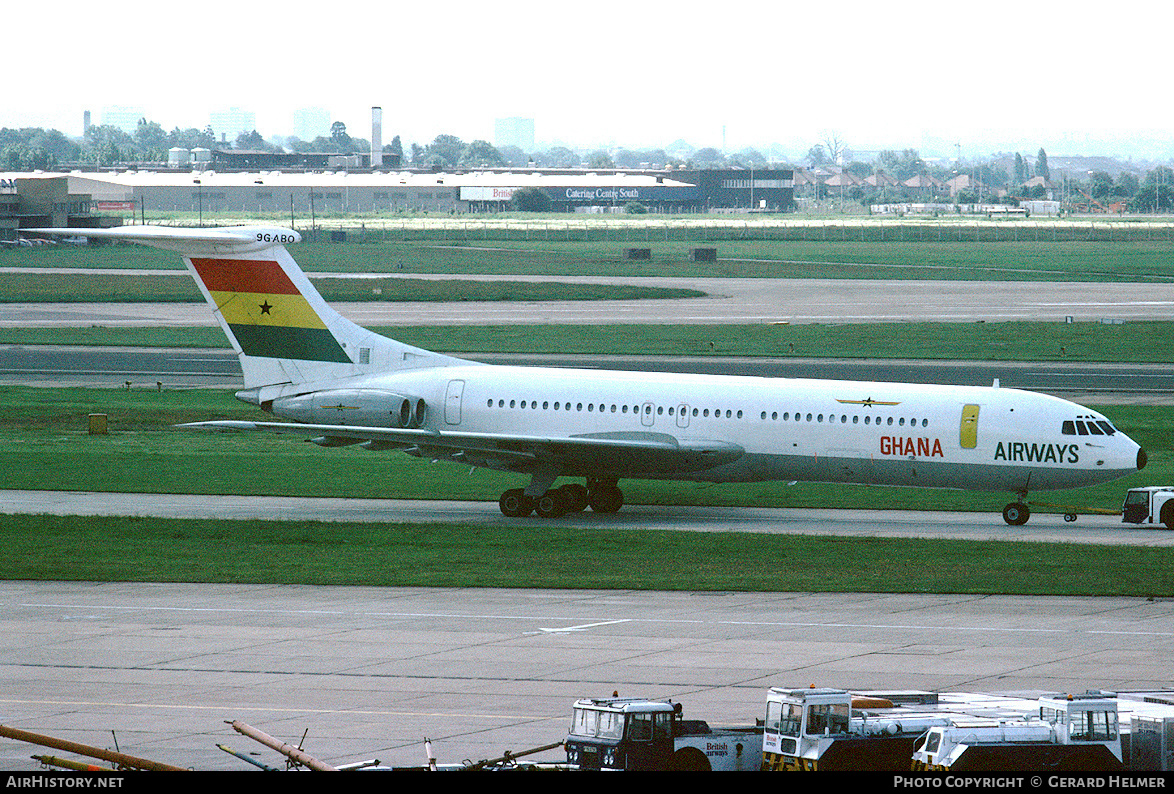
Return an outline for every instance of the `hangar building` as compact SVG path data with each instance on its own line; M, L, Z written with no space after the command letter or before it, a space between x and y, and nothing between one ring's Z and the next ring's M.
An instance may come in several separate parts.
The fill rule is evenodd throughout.
M653 212L674 213L701 212L725 208L766 211L793 210L793 172L789 170L752 170L638 172L620 171L477 171L462 173L408 171L285 171L279 170L219 171L212 168L205 170L133 170L118 172L72 172L65 174L2 174L5 198L0 203L0 229L29 228L49 221L45 207L57 209L53 225L83 226L96 224L93 213L141 214L145 216L171 212L217 213L222 212L265 213L303 217L336 213L453 212L493 212L506 210L515 191L535 187L549 195L553 212L621 212L634 202Z

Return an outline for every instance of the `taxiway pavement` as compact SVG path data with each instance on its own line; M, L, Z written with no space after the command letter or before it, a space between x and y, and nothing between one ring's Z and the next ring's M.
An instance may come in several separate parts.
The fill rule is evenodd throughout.
M1174 533L1158 526L1123 524L1119 515L1085 514L1068 523L1060 514L1036 512L1023 527L1008 526L997 511L986 513L922 511L626 505L618 514L598 514L589 510L548 521L537 518L519 519L504 517L495 502L203 495L0 490L0 514L109 515L250 520L329 521L392 523L466 523L507 527L555 525L560 527L818 535L858 537L944 538L978 541L993 540L1162 547L1174 545Z
M670 698L683 702L686 716L719 724L748 723L762 715L767 687L821 686L1035 694L1089 689L1151 690L1169 686L1169 660L1174 653L1174 603L1167 600L948 595L508 590L0 581L0 706L4 724L106 748L195 769L252 769L216 748L218 742L280 768L282 756L234 733L224 721L241 720L335 765L374 758L393 765L422 765L426 736L442 763L493 757L563 740L575 698L612 695ZM36 770L32 746L0 738L0 769ZM560 760L559 751L547 751L533 760Z

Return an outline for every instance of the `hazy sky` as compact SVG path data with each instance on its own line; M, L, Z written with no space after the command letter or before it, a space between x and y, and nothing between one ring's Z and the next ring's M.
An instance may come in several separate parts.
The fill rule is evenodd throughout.
M876 2L792 3L734 0L704 5L633 0L567 4L519 0L410 5L357 0L338 6L290 6L244 0L219 8L131 0L79 5L59 12L27 1L5 11L7 63L21 67L20 90L9 91L0 106L0 127L43 126L80 136L84 109L100 124L103 106L137 106L166 129L206 126L210 112L236 106L254 111L264 137L293 133L292 112L299 108L324 107L356 137L370 137L370 107L384 108L383 140L426 143L440 133L492 141L495 117L534 117L538 144L662 146L681 137L695 146L723 146L732 150L778 144L774 154L799 157L831 131L859 151L910 146L931 153L976 157L995 151L1048 149L1050 154L1174 155L1174 107L1169 100L1171 7L1132 0L1094 6L1048 0L1011 3Z

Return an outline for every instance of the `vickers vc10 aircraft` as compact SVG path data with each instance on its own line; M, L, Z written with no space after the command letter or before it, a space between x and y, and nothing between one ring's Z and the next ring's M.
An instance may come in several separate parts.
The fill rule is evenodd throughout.
M371 451L399 450L415 456L528 475L528 485L503 492L499 504L504 515L555 517L587 507L608 514L622 507L621 478L718 482L809 481L1001 491L1018 494L1002 513L1009 525L1024 525L1030 514L1026 501L1029 491L1070 488L1112 480L1143 468L1146 452L1097 412L1055 397L1008 388L657 373L486 365L427 351L375 334L349 321L328 306L285 248L301 239L294 230L266 227L192 229L143 226L105 230L51 229L43 233L127 240L180 253L239 357L246 388L235 396L285 421L209 421L184 426L299 434L326 448L358 444ZM554 487L561 477L584 481Z

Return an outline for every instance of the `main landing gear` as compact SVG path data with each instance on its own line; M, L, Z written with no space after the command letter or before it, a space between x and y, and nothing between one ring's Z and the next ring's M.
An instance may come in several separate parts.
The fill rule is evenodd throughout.
M499 500L499 506L503 514L510 517L524 517L534 513L543 518L557 518L569 513L582 511L589 507L596 513L615 513L623 506L623 495L615 480L588 479L586 486L577 483L549 489L538 498L527 496L524 489L518 488L505 491Z

